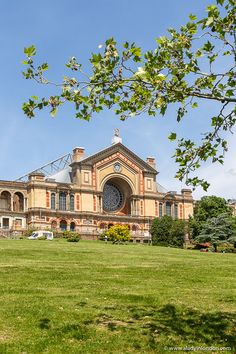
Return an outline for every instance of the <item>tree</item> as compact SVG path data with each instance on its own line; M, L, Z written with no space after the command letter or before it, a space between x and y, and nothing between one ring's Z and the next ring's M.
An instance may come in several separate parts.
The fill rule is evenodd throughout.
M167 246L170 238L170 230L172 226L173 221L172 217L165 215L161 218L155 218L152 223L150 232L152 237L152 244L155 245L163 245Z
M152 242L153 245L161 245L166 246L181 247L183 246L185 231L185 223L181 220L175 220L170 216L165 215L161 218L157 218L153 220L151 228Z
M208 219L210 219L214 217L218 217L221 214L226 214L229 216L231 215L232 211L228 206L226 200L223 198L215 196L204 196L206 197L202 197L200 201L197 201L194 207L194 213L193 218L190 218L189 222L189 226L191 231L191 235L194 240L201 232L204 226Z
M207 7L207 16L199 20L193 15L189 15L189 21L178 30L170 28L168 36L162 36L156 40L157 44L155 50L144 52L134 43L125 42L121 50L113 38L108 39L103 47L105 51L92 55L90 59L92 66L91 74L84 73L82 66L75 57L70 58L65 66L74 74L65 75L62 82L58 84L52 83L44 75L48 68L48 64L35 65L33 58L36 54L36 48L32 46L24 49L26 60L23 62L27 67L23 74L26 79L33 79L42 84L55 84L56 94L46 98L31 97L28 102L23 104L24 113L31 118L35 116L35 111L48 107L53 117L60 106L67 102L72 103L75 108L77 118L89 120L94 112L99 112L105 108L114 108L121 120L147 112L150 115L165 114L168 106L172 104L177 104L177 121L180 122L189 108L197 109L199 100L211 100L219 104L219 111L217 115L210 118L211 129L203 135L200 143L184 137L178 138L178 146L175 152L175 160L180 166L175 176L181 180L186 179L186 183L195 186L200 184L205 191L209 185L205 180L190 175L199 167L201 163L209 159L213 162L223 163L224 154L227 150L227 141L224 133L230 131L235 124L235 61L236 57L235 40L235 0L216 0L216 4ZM176 132L171 132L169 140L177 140Z
M196 237L196 241L199 242L210 242L214 247L216 253L217 251L217 246L221 243L225 242L229 242L229 239L232 237L233 233L232 224L230 218L228 214L221 214L216 217L214 217L208 220L203 227L203 228L199 236Z
M183 247L185 232L185 222L181 220L176 220L178 219L174 220L173 221L173 222L171 230L171 234L170 245L176 247L182 248Z
M107 235L108 240L113 241L111 242L116 243L128 241L130 240L130 232L127 226L117 225L115 225L111 227L105 232L106 237Z

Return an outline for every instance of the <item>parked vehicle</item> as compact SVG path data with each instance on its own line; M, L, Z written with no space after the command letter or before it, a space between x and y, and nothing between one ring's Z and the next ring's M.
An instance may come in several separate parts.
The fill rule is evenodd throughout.
M52 232L45 230L39 230L35 231L27 238L31 240L42 238L41 237L46 239L47 240L53 240L53 232Z

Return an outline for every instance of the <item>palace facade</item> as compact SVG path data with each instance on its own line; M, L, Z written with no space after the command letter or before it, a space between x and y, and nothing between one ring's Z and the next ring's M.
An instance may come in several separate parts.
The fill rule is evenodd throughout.
M185 220L193 213L193 201L191 189L182 189L180 193L165 190L157 181L158 173L156 169L154 158L148 157L145 161L123 145L117 129L110 146L86 158L84 148L78 147L74 148L70 164L54 175L48 176L39 171L30 173L26 181L0 181L0 234L23 232L27 229L37 229L68 230L77 231L85 238L95 238L102 232L115 224L128 225L134 240L139 241L146 241L150 238L149 230L152 219L166 215Z

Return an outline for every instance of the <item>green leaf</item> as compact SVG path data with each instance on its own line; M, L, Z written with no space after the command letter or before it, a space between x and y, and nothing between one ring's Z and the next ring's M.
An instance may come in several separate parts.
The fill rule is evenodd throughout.
M50 111L50 115L53 117L55 117L58 111L58 108L54 108Z
M36 55L36 47L33 45L29 47L25 47L24 50L24 54L29 57L31 57L35 55Z
M189 17L189 19L193 21L197 19L196 15L190 14Z
M173 132L168 136L168 139L172 141L176 140L177 134Z
M213 17L209 17L206 22L205 25L207 26L211 25L214 21L214 18Z

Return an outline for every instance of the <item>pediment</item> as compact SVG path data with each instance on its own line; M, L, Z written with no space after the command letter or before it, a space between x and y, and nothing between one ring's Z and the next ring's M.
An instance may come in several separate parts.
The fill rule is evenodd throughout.
M124 162L125 164L130 166L133 170L139 169L143 171L148 173L157 174L157 171L151 166L134 153L121 143L117 143L86 158L80 161L79 164L84 165L88 165L92 166L96 164L97 166L105 164L113 160L119 160Z

